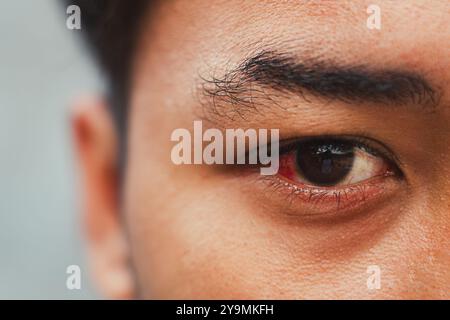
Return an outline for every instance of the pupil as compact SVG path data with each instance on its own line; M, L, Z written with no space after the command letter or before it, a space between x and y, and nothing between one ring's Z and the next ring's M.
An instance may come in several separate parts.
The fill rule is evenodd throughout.
M352 168L354 160L354 146L351 142L334 140L312 140L310 141L302 142L297 145L296 156L296 161L298 169L304 178L314 185L323 186L330 186L335 185L344 180Z

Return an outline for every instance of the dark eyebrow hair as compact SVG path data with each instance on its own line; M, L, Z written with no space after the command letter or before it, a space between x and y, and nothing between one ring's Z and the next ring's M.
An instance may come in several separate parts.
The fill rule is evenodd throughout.
M223 77L204 79L203 93L213 99L214 108L219 102L231 102L236 108L240 105L252 106L256 96L267 88L283 93L296 93L304 97L307 93L315 96L332 99L337 99L346 103L373 103L387 105L413 105L428 108L433 108L439 104L439 94L421 74L409 71L387 70L372 69L365 66L349 66L310 59L298 63L295 57L271 51L263 51L245 60L237 67L226 73ZM259 89L255 89L255 85L260 85Z

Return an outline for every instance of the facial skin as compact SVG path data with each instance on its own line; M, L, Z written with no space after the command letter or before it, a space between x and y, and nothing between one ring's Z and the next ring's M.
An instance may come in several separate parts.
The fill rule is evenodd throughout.
M158 5L143 28L132 73L127 156L123 182L119 183L117 163L117 137L106 106L99 100L86 100L78 102L72 119L82 172L86 203L84 218L95 277L106 296L116 298L321 299L325 298L352 299L450 299L450 73L450 9L448 1L376 1L381 9L381 31L366 28L367 8L374 1L235 1L177 0ZM170 141L171 132L178 128L192 129L193 121L201 119L210 128L279 128L281 141L321 136L365 137L391 156L399 172L392 176L379 176L359 184L358 192L341 187L343 197L339 209L334 197L327 195L313 201L303 196L293 196L283 184L273 187L280 175L264 180L249 168L200 165L174 165L169 157L175 142ZM302 94L249 80L236 96L217 96L217 84L245 61L262 51L290 56L297 65L317 60L333 66L356 67L385 74L391 70L418 75L433 87L434 100L424 93L417 99L399 99L393 103L364 96L354 99L324 97L319 93L306 91ZM374 265L381 269L381 289L369 290L367 268Z

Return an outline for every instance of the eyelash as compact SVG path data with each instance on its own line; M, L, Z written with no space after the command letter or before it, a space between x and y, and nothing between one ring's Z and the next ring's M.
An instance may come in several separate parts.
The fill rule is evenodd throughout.
M379 186L376 182L383 177L379 176L363 183L339 188L312 187L305 184L304 186L300 186L278 177L269 177L265 176L260 179L274 192L278 192L286 195L285 199L290 206L295 201L301 200L301 201L316 205L327 205L329 209L334 209L337 211L347 209L353 206L358 202L364 202L384 191L384 188Z
M357 136L345 135L341 136L337 135L327 135L323 136L313 136L294 139L290 139L282 141L280 141L280 156L288 152L293 150L298 143L310 140L315 140L324 138L345 141L351 142L356 147L360 148L365 151L373 155L381 157L386 160L390 163L398 167L396 164L401 165L400 161L390 149L390 148L385 145L379 141L367 137L363 135Z
M388 169L383 173L361 182L349 185L326 187L313 186L305 183L297 183L279 175L272 176L259 176L258 180L263 183L265 190L272 199L274 195L279 195L284 203L285 211L294 210L300 206L307 204L309 213L303 213L302 216L320 216L330 214L334 215L338 212L347 212L358 208L372 199L378 198L388 194L387 190L392 188L394 184L403 178L403 174L399 168L400 162L390 150L380 142L365 137L341 136L329 136L325 137L310 137L280 142L280 158L294 151L297 144L308 139L329 138L349 141L355 146L375 156L379 157L385 161Z

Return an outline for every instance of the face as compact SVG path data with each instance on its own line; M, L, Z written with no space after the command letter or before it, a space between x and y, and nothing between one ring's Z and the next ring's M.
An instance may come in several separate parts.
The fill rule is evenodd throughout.
M83 102L97 107L78 108L74 121L86 192L85 219L96 277L104 291L113 297L258 299L349 298L450 298L450 45L450 10L446 0L397 2L382 0L376 2L381 10L381 29L369 29L366 23L371 14L366 10L373 1L238 1L174 0L156 6L146 20L136 53L132 74L126 161L123 182L117 180L117 140L107 112L100 102ZM170 157L176 143L170 139L175 129L186 128L194 137L193 126L195 120L202 120L203 129L278 129L280 144L279 169L276 175L263 176L254 165L176 165Z

